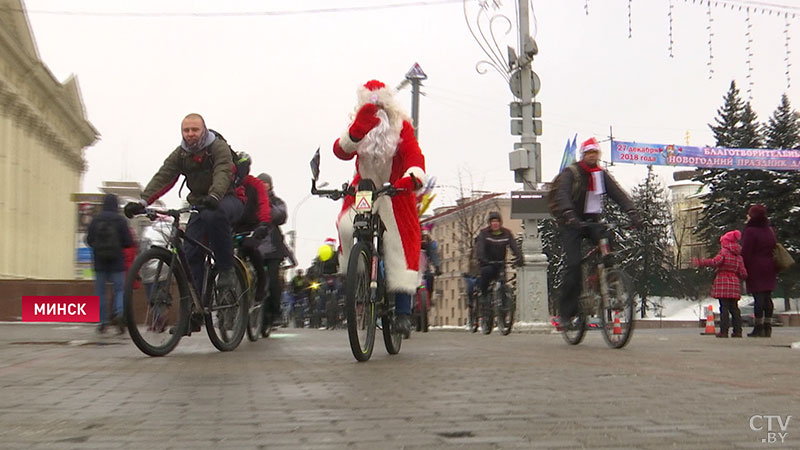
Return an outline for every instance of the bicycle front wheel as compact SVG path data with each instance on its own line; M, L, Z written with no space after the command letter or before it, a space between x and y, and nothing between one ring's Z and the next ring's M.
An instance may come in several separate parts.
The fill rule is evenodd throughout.
M398 354L400 350L403 338L401 333L396 331L394 321L394 315L386 314L381 317L381 323L385 346L388 353L392 355Z
M246 270L246 279L241 281L244 288L243 295L247 302L248 308L248 318L246 332L248 340L255 343L261 336L262 316L262 299L256 299L256 289L257 277L255 269L252 263L249 259L243 260Z
M173 350L180 340L187 328L190 305L190 294L187 278L174 254L163 248L150 248L139 255L134 261L127 274L124 291L124 315L129 334L135 345L144 353L150 356L164 356Z
M514 320L515 308L515 299L512 298L506 286L502 286L497 292L498 299L497 318L498 327L502 334L506 335L510 334Z
M349 258L346 279L346 289L345 306L348 334L351 350L357 361L368 361L373 351L376 327L376 317L375 304L371 298L371 289L370 291L372 252L368 245L362 242L357 242L351 251Z
M238 283L234 286L224 289L215 289L211 294L210 308L205 317L206 328L209 338L214 346L221 351L231 351L238 347L244 335L248 320L248 303L242 289L243 283L246 283L246 276L244 266L237 257L234 262L234 267Z
M479 319L481 332L486 335L490 334L494 326L494 317L492 304L493 302L491 298L487 298L483 299L479 299L480 311Z
M625 273L617 269L605 269L605 281L607 289L607 295L602 295L600 315L604 339L609 346L615 348L622 348L628 343L633 332L634 326L634 293L632 281Z

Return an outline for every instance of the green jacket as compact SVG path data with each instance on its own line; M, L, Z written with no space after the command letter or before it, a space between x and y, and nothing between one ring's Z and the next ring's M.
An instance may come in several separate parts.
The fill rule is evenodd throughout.
M219 199L229 193L234 193L234 187L232 181L232 160L231 151L228 145L224 140L217 138L197 155L193 155L185 151L179 146L167 157L161 167L147 185L142 193L142 197L149 205L172 188L180 175L184 175L190 192L186 198L192 206L203 195L211 195Z

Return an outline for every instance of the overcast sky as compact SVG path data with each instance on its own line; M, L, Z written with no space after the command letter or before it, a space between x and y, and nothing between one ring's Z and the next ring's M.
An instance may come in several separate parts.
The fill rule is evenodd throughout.
M288 203L290 217L284 232L297 220L299 261L307 265L326 237L335 235L334 221L339 205L325 199L305 199L310 189L308 162L317 146L322 148L322 179L337 185L351 178L354 163L336 160L330 146L347 126L357 87L373 77L395 87L416 61L427 74L420 109L420 140L429 173L441 183L437 205L453 204L459 187L499 191L517 190L506 156L516 140L509 132L508 103L513 100L506 82L496 73L477 74L475 64L486 57L468 31L462 1L376 0L211 1L97 0L25 0L40 57L61 82L74 73L78 78L88 116L102 137L84 153L88 162L82 189L94 193L103 180L148 181L180 139L179 121L190 111L204 115L209 126L222 132L234 148L253 155L254 171L271 173L277 194ZM719 2L711 11L713 77L709 80L708 3L662 0L632 1L629 39L628 0L533 0L535 22L530 29L540 48L533 65L543 84L538 97L543 109L543 180L550 180L558 169L566 139L577 133L579 141L591 136L606 139L612 126L615 138L648 143L685 143L688 130L691 145L714 144L706 123L712 121L733 78L747 99L746 9L723 9L722 5L760 2ZM761 121L771 115L785 91L794 102L800 100L800 47L790 45L792 87L787 89L783 16L765 14L752 10L752 103ZM628 187L644 178L645 166L616 166L611 171ZM496 20L495 32L501 49L516 44L516 29L504 36L505 26ZM800 42L800 23L790 16L790 42ZM515 20L515 1L505 0L499 12ZM466 16L473 24L478 16L477 1L468 1ZM780 0L790 11L799 12L800 1ZM669 53L670 2L672 6L673 58ZM397 96L410 109L410 89L404 89ZM178 206L177 187L164 200ZM377 8L377 5L414 4L404 8Z

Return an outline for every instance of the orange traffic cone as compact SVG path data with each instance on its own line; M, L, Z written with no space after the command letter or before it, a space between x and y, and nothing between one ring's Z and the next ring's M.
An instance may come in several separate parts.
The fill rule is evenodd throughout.
M615 311L614 323L613 332L614 335L620 335L622 334L622 330L620 320Z
M708 307L706 322L705 330L703 335L716 335L713 307L714 306L710 305Z

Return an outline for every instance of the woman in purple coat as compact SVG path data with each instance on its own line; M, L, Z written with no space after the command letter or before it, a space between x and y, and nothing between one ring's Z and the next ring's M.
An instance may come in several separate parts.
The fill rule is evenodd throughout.
M777 278L777 271L774 264L772 255L776 240L774 231L770 226L766 209L763 205L754 205L749 208L742 240L742 256L749 275L746 282L747 291L753 295L755 301L754 310L754 329L747 337L771 337L772 319L774 306L770 293L776 288Z

